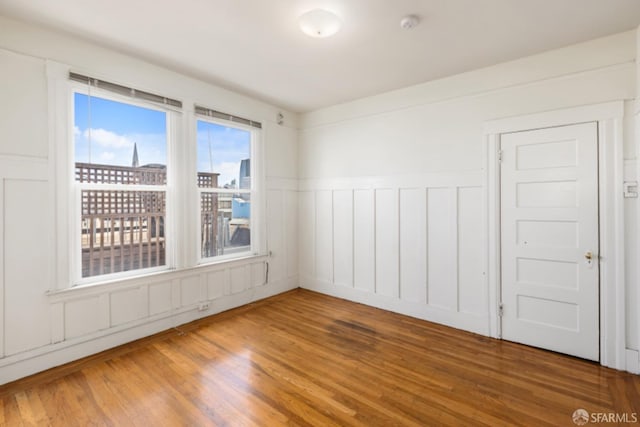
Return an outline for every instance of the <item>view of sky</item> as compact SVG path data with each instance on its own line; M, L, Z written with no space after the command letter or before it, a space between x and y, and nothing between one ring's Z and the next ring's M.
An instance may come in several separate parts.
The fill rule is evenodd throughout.
M220 188L235 179L237 185L239 179L240 164L243 159L250 159L250 151L251 133L245 130L227 127L216 124L203 121L197 121L197 167L199 172L212 172L219 173L218 182Z
M87 95L76 93L74 100L74 117L75 161L124 166L131 166L134 144L136 142L140 165L155 163L160 164L167 164L167 137L166 114L159 111L91 96L90 101Z
M74 121L75 161L110 165L131 166L134 144L136 143L140 167L147 164L167 164L167 118L164 112L118 102L94 96L76 93L74 99ZM218 181L220 187L238 180L241 160L250 158L251 132L202 121L197 121L197 171L202 172L214 172L220 174Z

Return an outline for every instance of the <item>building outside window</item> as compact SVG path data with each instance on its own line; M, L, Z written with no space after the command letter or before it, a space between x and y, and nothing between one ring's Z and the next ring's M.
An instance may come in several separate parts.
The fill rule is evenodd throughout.
M206 120L197 120L197 154L198 190L200 197L200 256L202 260L252 253L252 208L251 204L254 187L252 182L251 167L252 144L254 143L256 130L241 126Z
M58 133L57 163L65 166L57 168L57 217L69 219L60 221L58 233L73 247L72 253L57 255L61 280L70 286L99 283L174 269L190 268L201 264L264 254L266 249L260 138L261 123L196 106L193 113L184 112L181 101L70 72L66 91L59 84L56 101L61 109L63 98L72 105L69 131ZM196 136L183 127L184 114L193 114Z

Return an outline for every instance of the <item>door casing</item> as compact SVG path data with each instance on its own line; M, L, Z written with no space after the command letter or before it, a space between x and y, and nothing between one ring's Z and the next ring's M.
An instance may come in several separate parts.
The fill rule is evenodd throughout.
M485 132L484 151L486 236L487 248L485 261L487 270L487 287L489 303L489 330L492 337L501 338L501 324L498 312L498 305L501 297L500 198L500 178L499 147L500 135L504 133L530 130L589 122L598 122L599 203L600 277L600 365L626 370L625 307L624 236L623 162L623 127L624 105L623 101L604 103L494 120L485 122Z

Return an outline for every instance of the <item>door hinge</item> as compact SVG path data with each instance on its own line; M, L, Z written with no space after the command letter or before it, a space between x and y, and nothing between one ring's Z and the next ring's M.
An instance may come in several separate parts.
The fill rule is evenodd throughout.
M501 302L498 306L498 315L499 317L503 317L504 313L504 304L502 303Z
M502 162L503 158L503 150L498 150L497 154L498 162Z
M638 182L636 181L625 181L623 184L624 198L638 198Z

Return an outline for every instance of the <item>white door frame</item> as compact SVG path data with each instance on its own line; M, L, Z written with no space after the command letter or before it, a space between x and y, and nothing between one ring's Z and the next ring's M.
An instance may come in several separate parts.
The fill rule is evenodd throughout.
M600 278L600 365L622 370L626 369L625 305L624 228L623 172L624 167L623 146L623 127L624 105L623 100L494 120L485 122L484 156L486 233L487 249L486 256L489 309L489 330L492 337L501 339L501 325L498 313L498 306L501 296L500 270L501 264L500 232L501 228L500 207L500 179L499 154L500 134L587 122L598 122L599 200Z

